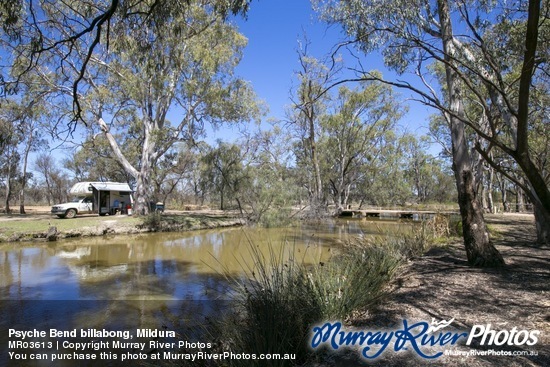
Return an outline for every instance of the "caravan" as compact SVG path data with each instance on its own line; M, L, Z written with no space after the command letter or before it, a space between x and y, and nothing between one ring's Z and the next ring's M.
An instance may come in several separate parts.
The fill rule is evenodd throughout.
M74 185L68 192L75 197L71 202L54 205L51 210L51 213L56 215L61 218L73 218L78 214L96 213L100 215L128 214L131 208L133 202L132 191L127 183L105 182L81 182Z

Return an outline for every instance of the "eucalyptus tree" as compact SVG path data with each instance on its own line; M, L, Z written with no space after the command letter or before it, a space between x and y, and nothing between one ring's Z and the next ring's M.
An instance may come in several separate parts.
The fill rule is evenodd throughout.
M15 195L15 190L17 187L19 202L19 210L20 214L25 214L25 191L30 174L28 171L29 154L45 145L45 141L41 137L39 131L42 116L46 114L41 101L32 98L32 94L30 93L21 98L11 97L3 101L0 117L3 125L0 127L2 139L0 143L0 151L2 151L1 168L4 180L4 187L6 191L5 199L5 207L9 212L9 202Z
M41 153L34 159L33 168L38 174L38 178L42 178L41 185L44 189L48 205L56 203L60 203L68 201L68 193L72 182L65 171L61 169L61 166L57 160L51 154L45 153Z
M3 110L3 116L0 116L0 131L2 138L2 152L0 155L0 181L4 189L4 210L6 214L11 213L10 202L13 196L15 181L18 176L18 167L20 160L20 155L18 149L18 144L21 137L17 130L13 121L9 115L5 116L5 110Z
M18 127L21 135L21 139L19 143L22 145L21 150L21 155L22 159L20 171L19 200L19 214L25 214L25 195L28 182L31 174L28 172L29 162L29 157L31 152L35 152L46 146L46 142L40 133L40 129L43 123L42 117L47 114L43 111L43 106L39 106L35 103L30 103L23 108Z
M348 204L352 188L368 171L369 157L377 156L383 148L384 136L387 131L394 129L403 112L390 88L378 82L363 82L358 89L352 90L344 86L339 89L326 114L321 117L321 130L324 137L321 152L323 160L327 167L325 181L329 185L337 210L343 210Z
M175 146L163 156L153 170L152 180L154 189L153 196L155 200L166 203L171 196L180 188L182 184L188 181L191 176L196 164L197 156L194 148L183 144L179 144Z
M292 140L288 132L276 125L269 130L250 132L245 133L238 143L242 148L245 179L239 189L239 196L242 204L241 208L248 221L255 223L260 223L266 226L280 225L288 222L292 216L291 210L299 190L295 182L295 178L291 173L291 168L294 164L294 157L292 153Z
M238 12L246 7L246 1L197 0L193 1L139 1L131 3L113 0L97 4L86 2L62 3L46 1L39 2L40 12L33 12L33 3L29 4L30 14L21 20L27 33L18 34L21 39L28 42L27 48L16 47L18 72L33 72L40 76L44 85L59 104L72 101L78 119L68 122L68 132L74 132L77 120L83 122L88 130L88 137L101 134L109 141L113 156L136 183L135 196L136 214L146 214L153 189L152 174L161 157L178 142L192 141L204 133L204 125L247 120L254 110L254 96L248 84L233 75L233 70L239 60L246 41L233 26L224 21L229 11ZM139 149L137 160L133 162L129 153L117 136L123 136L131 130ZM58 123L57 128L67 127Z
M413 194L413 189L407 179L406 170L403 168L407 166L407 159L402 138L395 129L384 132L379 138L378 147L373 150L372 154L368 154L362 169L364 174L355 186L355 190L358 194L357 199L361 208L364 204L379 206L401 206L411 201Z
M101 113L94 116L102 132L106 136L117 159L136 181L137 213L146 212L146 204L151 196L151 175L161 157L177 142L192 141L202 134L206 123L217 124L248 119L252 112L254 102L252 92L246 83L232 76L232 71L238 62L246 40L235 29L201 6L196 5L188 8L186 12L162 27L154 42L148 45L146 58L139 38L149 37L146 33L139 37L128 35L113 42L111 48L120 52L120 57L110 62L105 69L110 78L105 82L109 90L110 107L111 122L107 123ZM128 125L139 133L140 155L137 166L131 164L113 135L117 125ZM104 90L97 89L96 98L92 99L91 111L104 111ZM167 118L171 111L176 119L173 124ZM94 109L94 103L101 104Z
M320 118L325 112L328 99L327 92L339 70L336 63L323 62L308 55L307 44L298 51L300 68L296 73L299 84L294 96L291 97L292 103L292 110L288 112L290 122L299 140L296 148L300 150L296 153L298 159L305 169L303 172L307 177L305 184L309 193L310 208L312 213L321 213L325 211L326 199L321 171L320 153L318 145L320 130Z
M211 186L211 190L219 199L219 206L220 210L224 210L228 208L228 203L235 200L240 208L241 206L241 201L239 197L241 186L247 183L247 178L243 163L243 153L238 145L217 141L217 147L212 147L202 156L203 165L202 179L208 182Z
M63 160L63 167L78 181L103 181L126 182L135 185L135 180L113 156L109 141L102 135L94 137L89 137L77 146L67 158ZM138 140L130 137L124 139L120 134L115 137L124 147L125 154L128 160L134 164L138 163L139 151Z
M407 180L413 189L413 193L417 202L422 203L430 202L447 203L452 202L456 196L456 190L453 186L453 179L449 164L443 160L433 156L427 152L431 144L430 137L426 136L417 137L411 134L405 134L401 139L402 150L406 156L404 168Z

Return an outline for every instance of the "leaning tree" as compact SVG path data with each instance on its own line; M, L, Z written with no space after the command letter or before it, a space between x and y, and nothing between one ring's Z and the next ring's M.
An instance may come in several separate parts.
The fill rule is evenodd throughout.
M177 143L183 141L192 141L204 133L204 125L246 120L254 112L254 96L248 84L233 75L233 69L239 61L246 40L227 20L227 15L246 12L248 2L243 0L227 1L220 0L166 1L146 0L130 2L120 0L59 2L44 0L36 2L14 1L3 3L0 9L4 21L3 46L10 52L12 65L9 75L3 75L2 84L4 92L15 93L23 75L31 73L39 76L43 88L49 92L48 97L59 105L59 119L52 119L57 136L68 136L82 130L88 139L101 134L108 140L114 157L135 180L136 214L147 214L152 192L151 176L160 158ZM126 137L130 132L141 148L136 161L130 161L118 136Z

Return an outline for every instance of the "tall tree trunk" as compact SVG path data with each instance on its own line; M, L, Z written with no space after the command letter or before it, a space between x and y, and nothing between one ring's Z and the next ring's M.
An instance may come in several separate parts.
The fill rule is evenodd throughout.
M546 245L546 246L550 245L550 217L542 205L538 202L533 202L534 210L536 228L537 238L537 243L540 245Z
M15 168L13 163L15 160L15 147L8 147L7 164L7 169L5 177L5 213L10 215L11 210L9 201L11 197L12 191L12 179L14 172Z
M503 205L503 211L506 212L510 212L510 207L509 203L507 199L508 198L507 193L507 188L505 187L504 178L501 187L500 185L502 201Z
M537 202L536 204L544 218L550 218L550 189L547 183L538 168L531 159L529 151L529 121L530 109L529 103L532 80L536 64L537 55L536 54L541 16L541 5L543 2L539 0L529 0L527 26L525 36L525 42L523 62L521 76L519 83L518 103L517 116L518 129L516 143L517 141L514 157L524 172L528 180Z
M522 189L518 186L516 184L516 212L521 213L525 211L525 205L523 193Z
M11 194L11 165L12 164L8 163L8 170L7 175L5 181L5 213L10 215L11 211L9 201Z
M534 188L529 184L530 191L518 191L518 193L524 194L528 196L532 203L535 219L537 239L537 243L542 246L543 245L550 245L550 215L544 206L540 201Z
M488 201L490 213L495 213L494 203L493 198L493 191L494 173L494 169L491 167L489 167L489 174L487 195L488 197Z
M457 186L459 207L462 220L464 243L468 261L471 265L489 267L503 266L504 261L501 255L491 243L482 212L476 193L475 179L464 130L464 124L457 116L464 115L458 75L453 67L455 50L453 44L453 34L448 0L438 0L438 9L441 26L441 36L445 52L447 92L451 111L456 116L448 116L451 132L453 167Z
M149 214L150 210L151 192L151 185L149 176L151 171L147 168L148 166L146 162L142 162L142 166L137 178L136 183L135 200L135 204L134 213L137 215L145 215Z
M47 198L48 206L50 206L53 198L53 194L49 180L48 176L50 172L46 172L45 177L46 177L45 180L47 191Z
M136 179L136 188L134 194L135 203L134 208L134 215L148 215L151 210L152 193L153 185L151 178L153 171L151 159L151 154L153 150L153 146L148 138L144 139L140 170L135 177Z
M224 189L225 191L224 185L222 185L220 191L220 210L224 211Z
M21 189L19 195L19 200L20 206L19 210L20 214L25 214L25 192L27 181L27 171L28 157L33 144L34 130L32 126L30 126L29 135L26 139L27 139L27 143L25 148L24 157L23 168L22 172Z
M539 0L529 0L527 25L525 35L525 41L523 63L519 85L517 119L518 127L517 131L516 147L513 156L527 177L531 190L531 195L534 207L537 230L537 238L539 243L544 244L550 244L550 189L547 183L538 168L531 159L529 151L529 128L530 106L529 101L533 75L536 65L537 56L536 52L539 39L539 30L541 18L541 6L543 2Z
M25 207L25 193L26 177L23 177L22 180L22 184L21 182L22 187L19 193L19 213L22 214L26 214Z
M313 206L315 209L315 211L319 210L322 205L322 185L320 169L318 158L316 142L315 137L315 123L313 113L311 110L308 117L309 123L309 137L311 153L311 158L314 170L314 181L315 185L314 189ZM313 110L313 107L310 108Z
M487 193L487 189L486 185L482 184L481 187L481 199L482 207L485 211L489 211L488 197Z
M136 189L134 193L135 202L134 203L134 215L145 215L149 214L149 203L151 199L151 186L150 177L153 171L152 167L155 163L155 159L153 159L154 145L147 133L143 143L142 157L141 160L141 166L139 171L127 160L114 137L110 131L109 127L101 117L97 121L99 125L110 145L115 158L124 168L127 173L133 176L136 180ZM147 121L143 123L151 123Z

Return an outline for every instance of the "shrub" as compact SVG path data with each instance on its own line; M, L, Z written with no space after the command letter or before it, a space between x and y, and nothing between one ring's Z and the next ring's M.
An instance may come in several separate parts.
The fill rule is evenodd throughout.
M162 216L160 212L151 212L144 217L142 225L152 231L155 231L160 230L161 226Z
M342 320L351 315L354 310L367 308L377 302L384 294L384 287L391 278L400 263L400 258L383 246L375 245L366 245L357 241L348 245L349 250L344 254L322 266L318 266L312 269L309 276L314 287L318 301L322 306L323 318L331 320L336 319Z
M224 321L225 325L222 329L226 336L222 339L229 340L229 348L236 353L292 353L296 355L296 360L276 360L262 361L264 366L289 366L306 361L311 352L307 347L307 340L311 326L322 319L321 307L317 302L313 288L302 265L296 263L292 255L289 260L284 261L284 251L276 254L271 246L268 260L259 252L255 246L251 246L251 250L256 263L250 268L245 269L252 279L246 281L238 278L231 278L237 286L237 313L231 318ZM257 365L257 361L248 361L240 360L236 362L239 366Z
M261 226L265 228L282 227L287 227L291 225L294 220L292 216L291 210L287 209L271 209L266 211L257 219L257 223Z
M257 247L251 244L254 266L244 268L250 279L227 275L237 290L238 307L232 316L223 320L220 335L226 344L224 348L239 353L296 353L296 361L284 360L262 361L264 366L286 366L304 363L311 355L307 343L312 326L324 320L346 320L354 311L372 306L385 295L385 287L404 260L421 254L433 241L433 232L426 222L408 232L394 237L390 234L373 238L363 237L348 242L343 253L326 262L308 266L295 260L293 248L285 247L290 254L289 260L285 260L285 249L276 254L271 246L268 258L264 257ZM246 366L248 361L241 360L234 362L241 366ZM256 365L253 360L249 365Z

